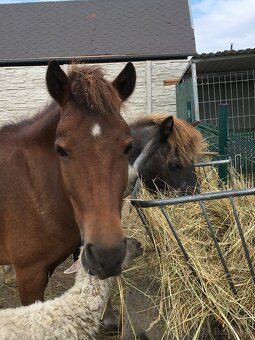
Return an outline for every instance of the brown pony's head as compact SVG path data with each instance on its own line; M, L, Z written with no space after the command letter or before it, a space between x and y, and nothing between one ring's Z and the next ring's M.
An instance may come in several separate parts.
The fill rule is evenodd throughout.
M49 62L46 78L48 90L51 95L59 104L61 111L61 116L56 132L55 149L58 156L63 180L63 186L72 204L76 221L79 226L85 241L83 261L92 274L98 275L102 279L109 276L118 275L121 271L121 264L125 256L125 240L120 221L123 193L127 184L128 170L128 153L132 144L132 140L128 126L120 114L122 103L130 96L134 89L136 80L136 73L133 65L129 62L113 82L106 81L100 67L73 65L67 76L56 61Z
M202 136L198 130L190 124L182 120L166 114L153 114L139 119L130 124L131 132L134 139L134 146L129 155L129 162L132 167L131 169L135 170L150 190L166 190L164 189L176 190L183 194L192 193L197 184L197 180L193 163L204 148L205 144Z

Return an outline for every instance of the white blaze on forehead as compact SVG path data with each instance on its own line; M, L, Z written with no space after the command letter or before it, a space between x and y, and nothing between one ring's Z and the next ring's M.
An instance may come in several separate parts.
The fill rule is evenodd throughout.
M100 135L101 135L102 131L101 126L99 124L95 123L92 127L91 132L92 136L96 137Z

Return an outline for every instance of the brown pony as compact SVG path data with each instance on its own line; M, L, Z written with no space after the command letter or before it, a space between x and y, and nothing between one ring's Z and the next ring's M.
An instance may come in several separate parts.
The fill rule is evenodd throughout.
M48 66L46 78L48 91L55 101L45 109L34 117L16 124L5 126L0 131L0 190L1 194L0 205L1 224L0 229L0 264L12 264L15 270L21 303L26 305L38 300L43 300L44 292L48 279L56 267L76 249L82 236L86 240L83 253L83 262L91 273L102 279L121 273L121 264L125 256L126 243L120 221L123 193L127 184L128 172L128 154L132 140L128 126L120 115L121 103L130 96L135 87L136 75L133 65L129 63L112 83L108 82L99 68L74 65L67 76L55 61L51 61Z

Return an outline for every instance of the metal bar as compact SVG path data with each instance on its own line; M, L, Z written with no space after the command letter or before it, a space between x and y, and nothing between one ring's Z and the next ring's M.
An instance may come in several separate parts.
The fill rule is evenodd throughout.
M223 75L219 74L218 74L217 78L219 79L217 79L218 83L218 87L219 91L218 96L218 101L221 102L222 102L221 87L221 76Z
M227 143L228 137L228 105L226 104L220 104L219 107L219 115L218 119L219 129L219 155L222 156L227 156L228 154L228 147ZM218 173L219 171L219 177L223 183L226 183L227 181L228 170L226 165L220 165L219 168Z
M240 97L239 98L238 87L239 89L238 85L238 81L236 77L235 85L236 93L236 116L239 117L240 115L238 102ZM238 130L238 125L237 123L237 127L233 121L233 128L234 130Z
M209 180L205 167L202 167L203 173L205 178L207 182L208 184L209 182ZM200 190L199 193L201 193Z
M200 206L207 223L210 233L216 248L221 262L227 278L229 285L231 289L236 296L237 293L236 289L235 287L230 273L228 269L227 264L224 257L218 242L211 223L208 216L204 203L201 200L199 203Z
M240 129L240 124L241 118L240 120L241 115L243 117L242 120L245 120L245 113L244 96L244 75L242 71L241 76L241 101L242 111L242 115L239 114L238 117L238 129Z
M195 120L199 121L200 119L199 111L198 96L197 78L196 69L196 65L195 63L191 63L192 81L193 90L194 106L195 116Z
M255 70L253 70L253 74L252 78L253 82L253 100L254 98L253 103L253 113L255 113ZM252 126L249 127L252 128Z
M160 251L154 241L154 239L150 230L149 223L145 215L139 205L135 205L136 210L145 228L152 243L157 250L160 257ZM132 192L132 197L137 197L138 193L140 190L141 185L141 181L138 177L135 183L134 188Z
M139 177L138 177L135 183L134 188L131 194L131 198L132 196L135 200L136 199L141 187L141 181Z
M234 216L238 230L242 245L244 249L245 255L249 268L253 282L255 283L255 275L251 259L247 245L245 241L245 240L242 229L241 224L239 219L237 210L234 202L234 198L232 197L230 197L230 201Z
M231 72L229 75L230 79L229 80L230 94L230 98L228 102L230 102L231 106L232 118L230 122L231 126L229 127L233 129L234 127L233 123L234 123L233 117L234 115L234 102L233 91L233 87L234 79L232 82L233 75Z
M205 171L205 167L212 166L218 166L222 164L230 164L231 162L231 158L224 160L211 161L205 162L200 162L194 163L195 168L196 167L203 168L203 170L204 176L207 182L209 183L209 179L207 175L207 172Z
M218 192L207 192L196 195L191 195L162 199L147 200L135 199L131 199L131 203L135 206L138 205L142 208L145 208L162 206L174 204L179 204L183 203L194 202L214 200L225 198L234 197L253 195L255 195L255 188L249 188L247 189L238 189L226 190Z
M173 224L169 217L164 208L160 208L177 242L183 254L185 259L187 262L193 274L198 281L199 281L199 279L193 267L190 263L190 261L189 257L182 244L181 241L176 232ZM142 221L150 239L154 246L157 250L160 257L160 251L155 243L150 230L148 221L145 215L140 207L136 205L135 207L141 220ZM137 195L139 191L141 186L141 182L139 178L138 178L135 184L132 194L133 197L137 197Z
M135 206L137 212L145 228L152 243L157 250L159 255L160 255L160 251L154 241L154 239L150 230L149 224L147 219L141 208L140 208L137 206Z
M199 278L196 272L191 263L189 256L186 251L181 241L169 216L165 210L165 209L161 207L160 209L164 216L170 228L177 243L192 273L196 279L200 282Z
M251 129L251 100L248 100L248 126L246 126L246 122L244 122L244 128L247 129L245 128ZM250 94L250 80L249 73L247 70L247 98L249 98Z
M194 163L194 166L197 167L204 167L216 165L228 164L231 163L231 159L228 159L224 160L211 161L205 162L200 162Z
M213 83L213 95L214 111L214 116L216 119L217 113L217 101L216 96L215 81L215 76L213 73L212 85ZM211 120L210 123L212 124Z

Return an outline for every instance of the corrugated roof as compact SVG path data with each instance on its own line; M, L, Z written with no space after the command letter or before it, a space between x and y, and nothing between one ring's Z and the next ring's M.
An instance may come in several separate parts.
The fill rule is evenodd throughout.
M10 61L56 58L73 58L91 56L126 56L153 55L186 56L195 54L195 43L194 32L191 24L188 0L155 0L151 1L145 0L88 0L84 1L69 1L53 2L10 4L0 5L0 29L1 33L0 56L0 62Z
M190 61L190 63L187 68L182 77L183 78L190 77L191 73L191 69L190 67L191 63L196 63L196 71L197 75L204 74L209 74L237 72L242 71L255 70L255 48L250 48L243 50L231 50L221 51L214 53L210 53L196 54Z
M206 59L215 58L215 59L223 57L236 57L245 56L253 54L255 54L255 48L247 48L249 49L233 50L228 50L220 51L213 53L214 52L208 53L196 54L193 59L197 60L198 59Z

